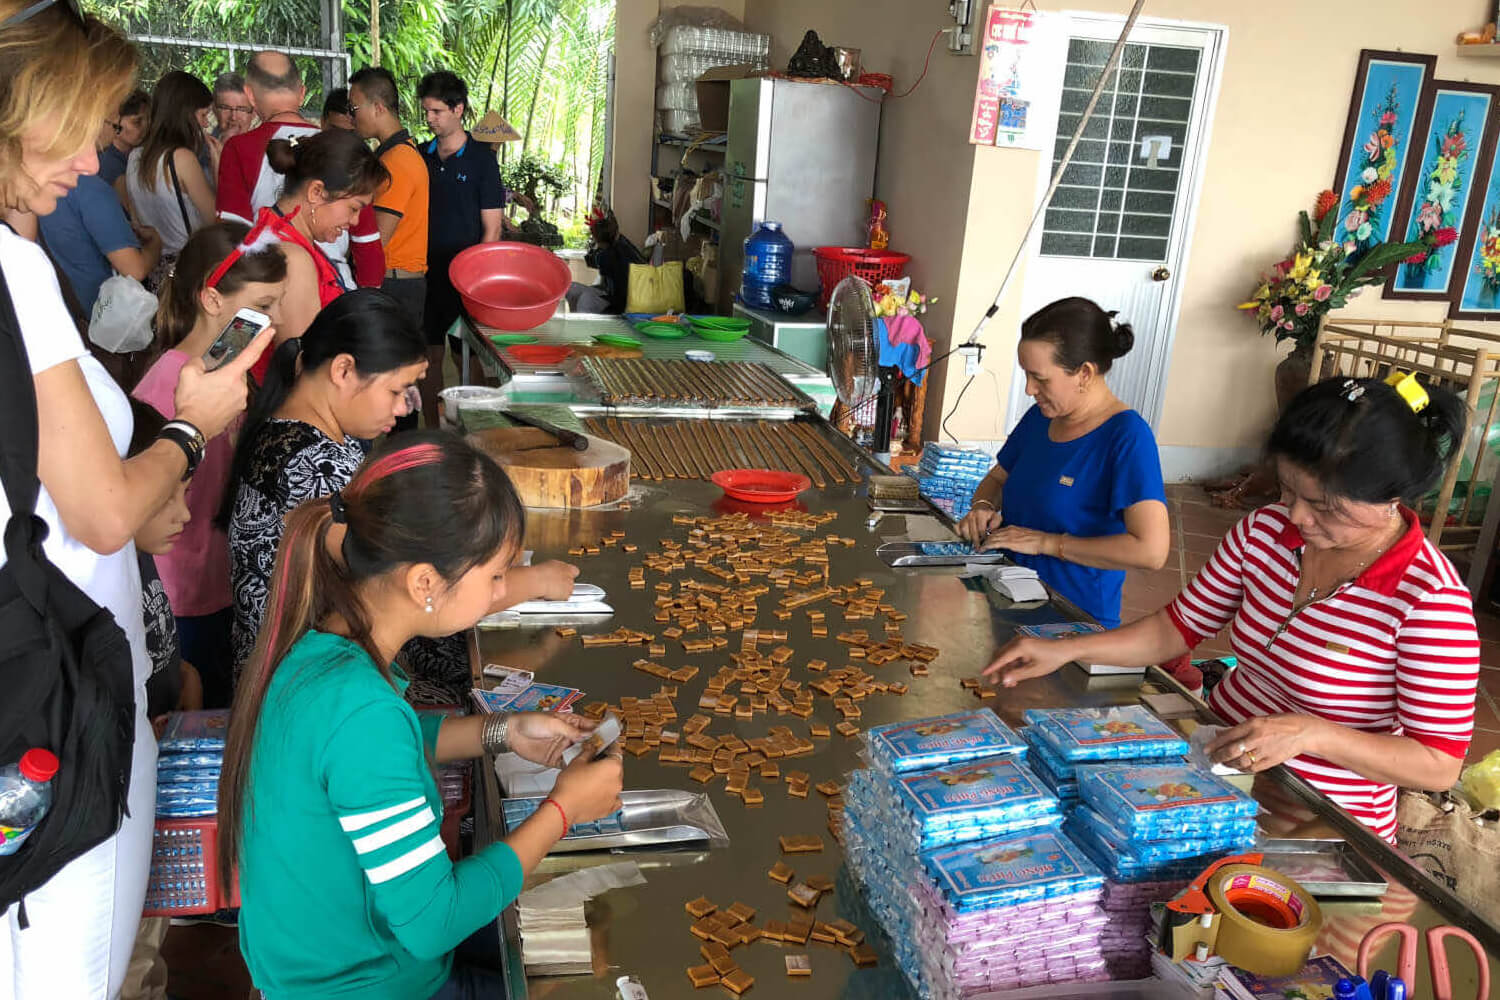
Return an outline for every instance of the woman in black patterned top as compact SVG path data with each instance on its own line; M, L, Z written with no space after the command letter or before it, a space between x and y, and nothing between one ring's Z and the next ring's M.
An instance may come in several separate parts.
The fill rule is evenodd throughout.
M427 366L425 337L396 301L378 290L359 289L337 298L319 313L302 337L281 343L266 379L248 415L236 449L224 516L228 520L234 617L232 635L236 677L253 650L263 613L285 514L305 500L329 495L347 485L362 461L370 440L390 431L396 419L408 413L407 390L421 378Z

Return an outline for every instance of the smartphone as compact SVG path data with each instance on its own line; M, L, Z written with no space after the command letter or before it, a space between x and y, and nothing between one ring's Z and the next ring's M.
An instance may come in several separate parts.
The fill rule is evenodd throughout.
M211 371L231 361L249 345L262 330L271 325L271 317L254 309L242 308L223 330L203 357L205 368Z

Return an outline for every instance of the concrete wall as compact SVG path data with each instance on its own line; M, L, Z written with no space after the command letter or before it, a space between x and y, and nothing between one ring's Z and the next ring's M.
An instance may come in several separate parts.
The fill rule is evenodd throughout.
M883 106L875 195L887 203L893 249L913 255L910 271L917 289L938 299L923 319L930 334L940 344L947 341L953 326L965 248L964 237L972 192L973 148L967 143L968 125L977 73L977 59L945 54L946 39L937 41L926 78L910 96L887 100ZM947 23L946 5L935 0L749 0L746 18L752 30L772 34L772 67L783 68L809 28L816 31L825 44L861 48L863 69L892 75L897 95L909 89L921 73L931 37ZM944 383L940 370L929 394L927 436L936 434L936 411L933 406Z
M1280 355L1233 306L1254 288L1258 274L1285 253L1294 235L1296 213L1332 180L1360 48L1385 48L1438 54L1438 77L1500 84L1500 60L1456 57L1453 34L1483 17L1482 5L1446 3L1431 8L1399 0L1261 0L1253 4L1208 3L1203 0L1152 0L1149 17L1221 24L1229 28L1222 85L1205 170L1194 239L1180 280L1186 283L1158 438L1182 469L1229 459L1257 446L1273 415L1271 372ZM894 247L914 254L917 285L945 300L927 316L927 327L940 353L953 338L964 339L987 307L1025 226L1037 191L1037 152L973 148L965 142L978 61L946 55L940 42L927 78L911 97L886 103L876 193L889 202ZM752 28L774 34L777 60L784 60L810 26L827 42L863 48L865 69L892 73L901 91L916 78L931 34L949 22L939 0L748 0L746 16ZM1019 319L1019 282L986 332L985 377L977 378L947 426L958 439L985 440L1001 437ZM1348 314L1441 318L1444 305L1382 301L1374 288L1357 297ZM927 435L932 438L965 378L957 365L937 373L929 395ZM1087 9L1124 16L1128 0L1095 0ZM1043 0L1042 9L1079 8Z

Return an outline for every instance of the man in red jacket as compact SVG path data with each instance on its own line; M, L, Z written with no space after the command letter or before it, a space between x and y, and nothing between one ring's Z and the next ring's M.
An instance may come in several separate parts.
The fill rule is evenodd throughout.
M274 204L281 193L283 178L270 168L265 151L271 139L316 134L321 126L304 118L300 112L306 92L297 66L285 53L264 50L253 57L246 71L246 92L263 124L226 142L220 160L216 206L219 218L252 224L260 209ZM386 266L376 218L371 208L366 207L346 235L335 244L320 244L348 286L380 287L385 278Z

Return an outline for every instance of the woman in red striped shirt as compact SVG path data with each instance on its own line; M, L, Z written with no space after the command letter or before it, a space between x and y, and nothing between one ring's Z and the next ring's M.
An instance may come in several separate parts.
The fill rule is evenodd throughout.
M1310 387L1293 400L1272 431L1268 451L1276 464L1282 492L1281 502L1258 509L1234 527L1193 582L1167 608L1119 630L1063 640L1018 639L1005 646L984 673L1007 686L1054 671L1073 659L1145 666L1178 657L1227 626L1239 665L1210 693L1209 704L1232 725L1208 747L1213 760L1253 773L1285 764L1388 841L1395 838L1397 787L1444 789L1457 779L1472 733L1480 648L1469 594L1451 562L1427 539L1411 506L1435 487L1458 449L1464 426L1464 404L1449 392L1420 386L1409 376L1396 387L1374 379L1333 379Z

